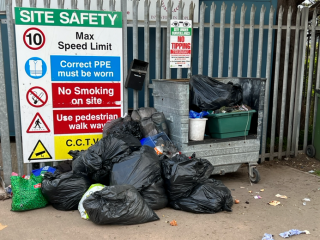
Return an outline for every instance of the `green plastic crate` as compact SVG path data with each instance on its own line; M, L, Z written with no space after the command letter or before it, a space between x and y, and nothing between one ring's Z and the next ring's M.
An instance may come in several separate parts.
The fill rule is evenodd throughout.
M248 135L250 128L252 115L257 111L251 109L250 111L240 112L223 113L217 114L210 114L206 116L208 118L207 125L208 130L212 138L216 138L220 139L227 138L244 136Z

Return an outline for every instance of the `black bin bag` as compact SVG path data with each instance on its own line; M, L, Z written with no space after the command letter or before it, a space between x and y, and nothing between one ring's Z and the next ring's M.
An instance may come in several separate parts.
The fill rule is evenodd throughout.
M127 139L123 134L120 139L117 134L110 134L97 142L87 150L82 152L79 152L79 156L73 161L72 166L73 172L86 175L90 177L95 183L99 183L109 185L109 174L113 163L119 161L123 157L128 156L131 152L130 146L128 145L126 141L131 138L131 134Z
M151 118L152 118L153 123L154 123L158 133L163 132L165 132L168 136L169 134L169 130L167 125L165 116L164 116L163 112L156 112L158 113L154 113Z
M78 205L84 193L87 191L91 184L91 181L86 177L82 175L76 174L72 172L69 172L61 174L58 172L53 173L48 172L45 173L41 188L42 188L42 193L49 203L51 203L54 208L58 210L68 211L69 210L74 210L78 209Z
M97 224L102 225L110 224L123 225L141 224L144 223L159 220L159 218L150 207L146 204L144 200L139 193L133 186L127 185L119 185L115 186L108 186L100 191L96 191L85 200L84 199L83 206L91 221Z
M152 184L147 188L141 191L140 193L144 199L147 204L154 210L158 210L164 208L168 205L168 199L165 190L164 186L164 182L162 178L158 178L160 179L158 180Z
M174 209L181 210L189 212L198 213L216 213L222 211L227 211L232 212L233 199L230 190L226 187L224 185L221 181L212 179L207 179L204 183L200 183L196 186L188 197L184 197L179 199L175 201L170 202L170 204Z
M123 133L129 135L131 135L139 139L139 140L142 139L142 134L140 129L140 125L138 122L131 120L133 119L129 116L124 117L126 118L119 118L105 124L103 130L103 135L104 137L110 134L117 133Z
M141 194L144 198L148 205L154 210L163 208L167 206L168 200L164 188L163 182L161 176L161 168L160 161L158 156L155 152L153 148L145 145L141 147L140 151L134 152L128 156L121 159L119 163L114 163L110 176L110 185L131 185L135 187Z
M164 159L162 162L162 167L166 189L170 201L176 200L182 197L188 197L198 183L203 182L209 178L214 168L208 160L204 159L197 159L193 154L190 158L185 155L181 154L182 155L177 155L170 159Z
M190 79L190 109L198 112L202 111L215 110L219 109L224 106L229 107L242 103L243 94L242 93L242 87L238 84L233 84L231 81L227 84L221 82L213 78L207 76L199 75L193 75Z

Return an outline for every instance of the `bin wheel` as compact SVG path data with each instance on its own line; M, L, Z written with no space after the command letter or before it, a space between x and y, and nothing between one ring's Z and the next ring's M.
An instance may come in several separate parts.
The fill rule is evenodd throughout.
M249 175L250 181L253 183L258 183L260 180L260 175L257 169L255 168L252 169L253 173L253 177L250 176L250 173Z
M313 145L308 145L306 149L306 155L311 158L313 158L315 155L315 151L316 151Z

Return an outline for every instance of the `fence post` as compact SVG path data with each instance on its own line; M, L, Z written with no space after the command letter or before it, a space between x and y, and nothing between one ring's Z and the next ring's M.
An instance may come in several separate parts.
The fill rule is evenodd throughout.
M149 13L151 1L150 3L149 0L145 0L144 7L144 60L147 62L149 62L149 53L150 55L149 47L150 43L149 38ZM144 105L145 107L149 107L149 68L148 68L145 79L144 94Z
M4 181L6 185L10 185L10 178L12 171L11 153L9 128L8 117L7 100L5 82L4 64L3 59L2 37L1 30L1 22L0 25L0 127L1 139L2 161L2 169L0 169L0 171L3 170Z
M12 10L12 0L6 0L7 27L8 31L9 52L10 62L11 81L12 91L13 108L14 116L15 133L16 147L17 155L18 171L19 175L23 176L24 169L23 165L22 142L22 137L20 119L20 110L19 97L18 88L17 65L15 43L14 28ZM17 6L21 7L22 1L17 1Z
M282 19L284 10L282 6L280 6L278 18L278 22L277 41L276 55L275 70L274 86L273 97L272 120L271 127L271 133L270 154L270 160L273 160L274 156L275 135L277 107L278 91L279 74L280 68L280 55L281 47L282 27Z
M170 1L172 0L169 0L167 4L167 35L166 56L166 79L171 79L171 75L170 60L170 42L171 30L170 21L172 17L172 12L173 2Z
M133 59L137 59L139 58L138 53L138 9L139 1L137 0L133 0L132 3L133 21L133 37L132 41L133 45ZM133 90L133 107L134 109L138 109L139 105L139 93L137 90Z
M156 79L160 79L161 77L161 4L160 0L157 0L156 5L156 70Z
M209 40L209 44L208 69L208 76L211 77L212 77L213 73L213 63L214 45L214 30L215 18L216 4L213 2L211 6L210 13L210 27Z
M299 56L298 72L297 79L297 83L295 99L295 111L294 115L293 136L292 143L294 152L294 156L296 157L298 153L298 149L299 139L301 112L302 98L302 91L303 87L302 86L304 78L304 71L305 55L306 49L305 45L307 37L308 27L308 17L309 9L308 7L304 7L302 11L302 18L301 27L303 28L299 43L300 43Z
M192 74L192 70L193 56L193 43L194 45L193 41L194 33L193 35L194 23L194 14L195 4L192 2L191 1L189 8L189 20L192 20L192 31L191 48L191 55L190 68L188 69L187 78L191 78Z
M249 39L248 57L247 78L248 77L252 77L252 67L253 49L254 31L254 26L255 14L256 8L253 3L252 5L250 15L250 22Z
M273 33L273 24L274 14L275 8L271 5L269 16L268 40L267 56L266 73L266 79L267 79L266 83L265 94L264 106L263 125L262 141L261 154L261 162L265 161L266 148L267 132L268 115L269 105L270 88L271 64L272 43Z
M185 4L184 1L182 4L182 1L179 1L178 17L179 20L183 20L183 12ZM181 79L182 77L182 70L183 69L179 68L177 70L177 79Z
M301 14L301 10L299 9L297 10L296 23L295 37L294 52L293 65L292 69L293 69L292 73L291 86L290 100L289 121L288 125L287 144L286 157L289 157L291 153L293 128L292 130L293 121L294 115L293 117L294 108L295 94L296 84L298 56L299 46L300 24Z
M263 40L263 34L264 28L263 30L264 23L264 19L266 8L264 5L262 5L260 13L260 17L259 32L258 49L257 67L256 77L259 78L261 78L261 70L262 58Z
M64 4L65 0L58 0L58 8L60 9L64 9ZM85 1L86 1L87 0L85 0Z
M225 23L225 16L227 5L223 2L221 6L220 24L220 32L219 49L219 55L218 72L218 77L222 77L223 75L223 63L224 47Z
M234 45L234 40L235 22L235 15L237 8L233 2L231 9L230 24L230 32L229 49L229 55L228 72L228 77L232 77L233 75L233 69Z
M244 37L244 33L245 17L245 13L247 9L247 5L246 7L244 3L243 2L241 9L240 25L239 40L239 46L238 63L238 68L237 75L238 77L242 77L243 58L243 51Z
M97 0L97 9L98 11L102 11L103 9L103 0ZM72 8L74 8L73 6Z
M46 8L50 8L51 0L44 0L44 7ZM74 1L76 0L71 0Z
M310 113L310 103L312 91L313 74L315 50L315 43L314 45L315 39L315 31L317 19L317 8L315 8L313 14L312 24L311 39L311 49L309 65L308 82L307 95L306 106L305 125L304 132L303 151L305 152L307 146L308 140L309 121Z
M199 31L199 40L198 63L198 74L203 74L203 57L204 33L204 23L205 13L206 5L203 1L200 7L200 14Z
M285 116L286 106L287 83L288 75L289 54L290 45L291 29L291 24L292 12L291 5L288 10L287 19L286 41L285 50L285 62L284 66L283 83L282 96L281 107L280 112L281 110L280 127L279 142L278 155L278 159L282 159L283 143L283 133Z
M127 1L121 1L121 10L123 14L122 17L122 22L123 46L123 78L124 80L127 76L128 70L128 60L127 41ZM128 113L128 89L126 88L124 83L122 87L123 89L123 112L124 114Z

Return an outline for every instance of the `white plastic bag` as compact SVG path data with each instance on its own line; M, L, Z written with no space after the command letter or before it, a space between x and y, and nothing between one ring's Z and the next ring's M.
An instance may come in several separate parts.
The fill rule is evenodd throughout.
M83 206L83 204L84 200L88 198L91 194L97 191L100 191L106 186L102 184L92 184L87 191L83 196L80 201L78 207L79 213L80 211L81 218L88 220L89 218L89 217L86 212Z

